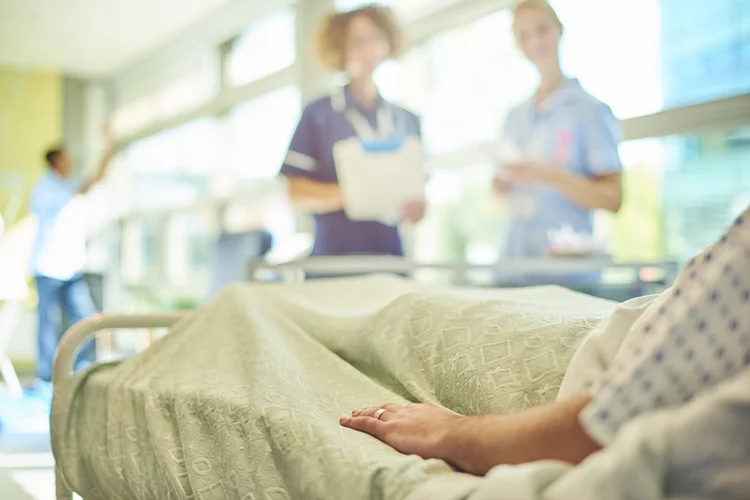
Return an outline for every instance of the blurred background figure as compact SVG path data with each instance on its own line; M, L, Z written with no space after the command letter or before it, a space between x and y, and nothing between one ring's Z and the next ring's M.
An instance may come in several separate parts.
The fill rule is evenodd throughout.
M403 34L391 10L385 7L372 5L347 12L330 15L322 24L317 43L318 56L328 69L345 73L348 83L332 95L313 101L304 110L281 171L288 181L290 199L298 208L315 214L315 240L312 255L380 254L401 256L404 252L397 226L374 221L352 221L344 211L345 201L339 186L334 149L337 143L355 137L361 139L389 139L393 137L420 137L420 124L416 115L386 101L381 95L374 81L374 73L386 59L400 55L403 48ZM402 217L409 222L417 222L424 216L423 200L415 200L403 206Z
M52 368L57 345L62 334L62 312L71 325L97 312L83 275L86 258L86 213L78 197L87 193L91 187L103 178L114 151L111 134L106 132L106 150L93 178L83 182L72 179L73 167L71 156L65 147L55 147L45 154L48 170L34 188L31 199L31 212L36 216L38 229L32 259L32 273L36 281L38 296L38 350L36 374L38 380L34 388L38 392L46 393L51 399ZM95 346L92 340L80 351L76 369L83 369L94 361Z
M525 0L517 6L514 13L513 32L520 49L539 72L539 86L531 98L510 111L502 138L519 150L519 157L504 160L495 179L495 188L507 198L511 215L504 254L508 258L545 257L550 249L549 234L566 226L578 233L593 238L593 210L600 209L617 212L622 204L621 163L618 152L620 125L609 107L585 91L577 79L567 77L561 69L559 50L564 28L556 13L545 0Z

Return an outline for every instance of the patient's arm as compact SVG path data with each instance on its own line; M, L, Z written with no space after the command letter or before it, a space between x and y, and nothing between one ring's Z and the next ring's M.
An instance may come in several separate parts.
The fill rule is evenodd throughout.
M495 466L505 464L511 465L549 459L577 464L594 452L600 449L599 445L586 433L579 422L578 415L590 400L588 394L538 407L514 414L468 417L459 420L447 431L444 445L450 462L467 472L483 475Z
M416 454L426 458L442 459L469 473L483 475L497 465L522 463L545 459L554 459L576 464L600 448L583 429L578 419L578 414L590 401L590 396L577 396L569 399L514 414L462 417L434 405L410 405L406 407L395 405L386 405L355 411L352 416L341 420L342 425L370 434L406 454ZM379 408L385 409L379 420L372 417Z

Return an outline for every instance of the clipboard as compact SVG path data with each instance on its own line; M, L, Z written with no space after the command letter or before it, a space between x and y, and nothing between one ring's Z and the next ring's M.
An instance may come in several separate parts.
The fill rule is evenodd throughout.
M392 225L396 224L400 221L403 208L408 201L423 201L426 178L424 167L424 155L420 139L413 137L398 137L385 139L365 140L354 137L334 144L333 151L339 184L344 200L344 211L350 219L358 221L377 221Z

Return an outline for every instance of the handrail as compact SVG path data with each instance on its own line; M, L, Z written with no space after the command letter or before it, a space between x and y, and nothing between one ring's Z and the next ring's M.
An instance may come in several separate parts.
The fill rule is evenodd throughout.
M402 257L388 256L317 256L279 264L271 264L262 259L248 262L248 277L253 280L257 273L264 270L270 270L282 272L295 272L327 274L332 273L338 275L374 273L410 273L420 269L444 270L464 273L474 270L481 270L514 273L523 273L566 274L578 272L593 272L608 269L627 269L660 268L665 272L668 278L674 276L678 267L677 262L667 261L617 262L605 257L578 258L509 259L487 264L474 264L463 261L419 262Z
M189 312L174 313L147 315L116 315L96 314L77 323L66 332L59 344L55 358L53 374L53 384L63 381L73 372L75 358L81 347L95 336L98 331L106 329L131 329L154 328L169 328L181 320L189 316Z

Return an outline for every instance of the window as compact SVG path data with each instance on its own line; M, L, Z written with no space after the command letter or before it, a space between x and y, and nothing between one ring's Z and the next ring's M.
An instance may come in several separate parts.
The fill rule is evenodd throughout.
M164 243L164 271L170 285L182 287L184 290L203 291L207 289L212 269L215 242L218 235L217 217L209 211L183 213L174 215L167 220L164 229L166 236Z
M200 73L174 81L165 86L155 94L152 101L155 116L160 119L166 119L188 111L208 102L213 96L215 92L215 85L211 78L205 78Z
M295 59L295 15L293 9L285 9L277 12L257 22L245 33L239 37L233 45L228 61L227 72L227 79L230 85L235 86L243 85L270 75L291 66Z
M750 153L750 126L737 130L715 133L666 137L657 140L662 150L661 165L652 162L652 169L664 171L660 193L662 210L660 220L663 225L663 254L684 261L716 240L739 213L750 205ZM744 141L737 139L744 137Z
M668 108L687 105L750 92L749 68L750 64L750 4L744 0L728 0L721 2L706 2L701 0L551 0L566 28L561 54L563 66L567 73L579 77L584 87L597 97L610 105L619 119L652 113Z
M561 48L561 62L564 70L567 74L578 78L585 89L611 106L616 116L623 118L652 113L663 108L661 58L661 21L659 0L552 0L551 4L557 11L565 30Z
M745 0L726 0L719 2L706 2L699 0L661 0L662 38L662 58L663 62L665 106L672 107L696 103L750 92L750 4Z
M482 18L469 25L453 29L437 36L408 53L397 64L399 68L391 68L380 74L379 82L386 96L421 114L425 148L432 155L441 154L478 143L495 139L499 134L503 119L512 106L530 93L536 81L535 72L517 51L511 30L512 18L510 11L504 10Z
M136 142L125 151L123 162L129 175L131 208L144 209L166 208L191 203L200 197L208 195L209 177L217 167L219 154L219 128L215 119L203 118Z
M114 134L119 137L128 136L147 126L153 121L155 116L154 112L153 99L150 97L144 97L126 106L120 108L114 113L112 126Z
M124 283L132 285L142 282L148 278L158 280L161 276L160 260L161 252L159 233L159 222L157 218L128 221L123 227L122 240L122 254L123 258L121 271Z
M471 263L485 263L497 261L506 227L506 217L503 209L492 189L493 166L484 164L468 165L460 170L441 170L434 173L429 180L426 191L429 208L426 219L421 228L414 246L415 255L418 260L450 260L465 259Z
M230 160L233 173L238 179L261 179L275 176L281 166L300 115L300 91L295 87L289 86L259 97L235 108L230 116Z
M131 75L118 85L118 105L113 117L113 132L120 137L126 137L138 132L160 120L165 120L193 110L208 103L217 95L219 79L217 50L197 50L175 57L157 71L141 72L136 75Z

